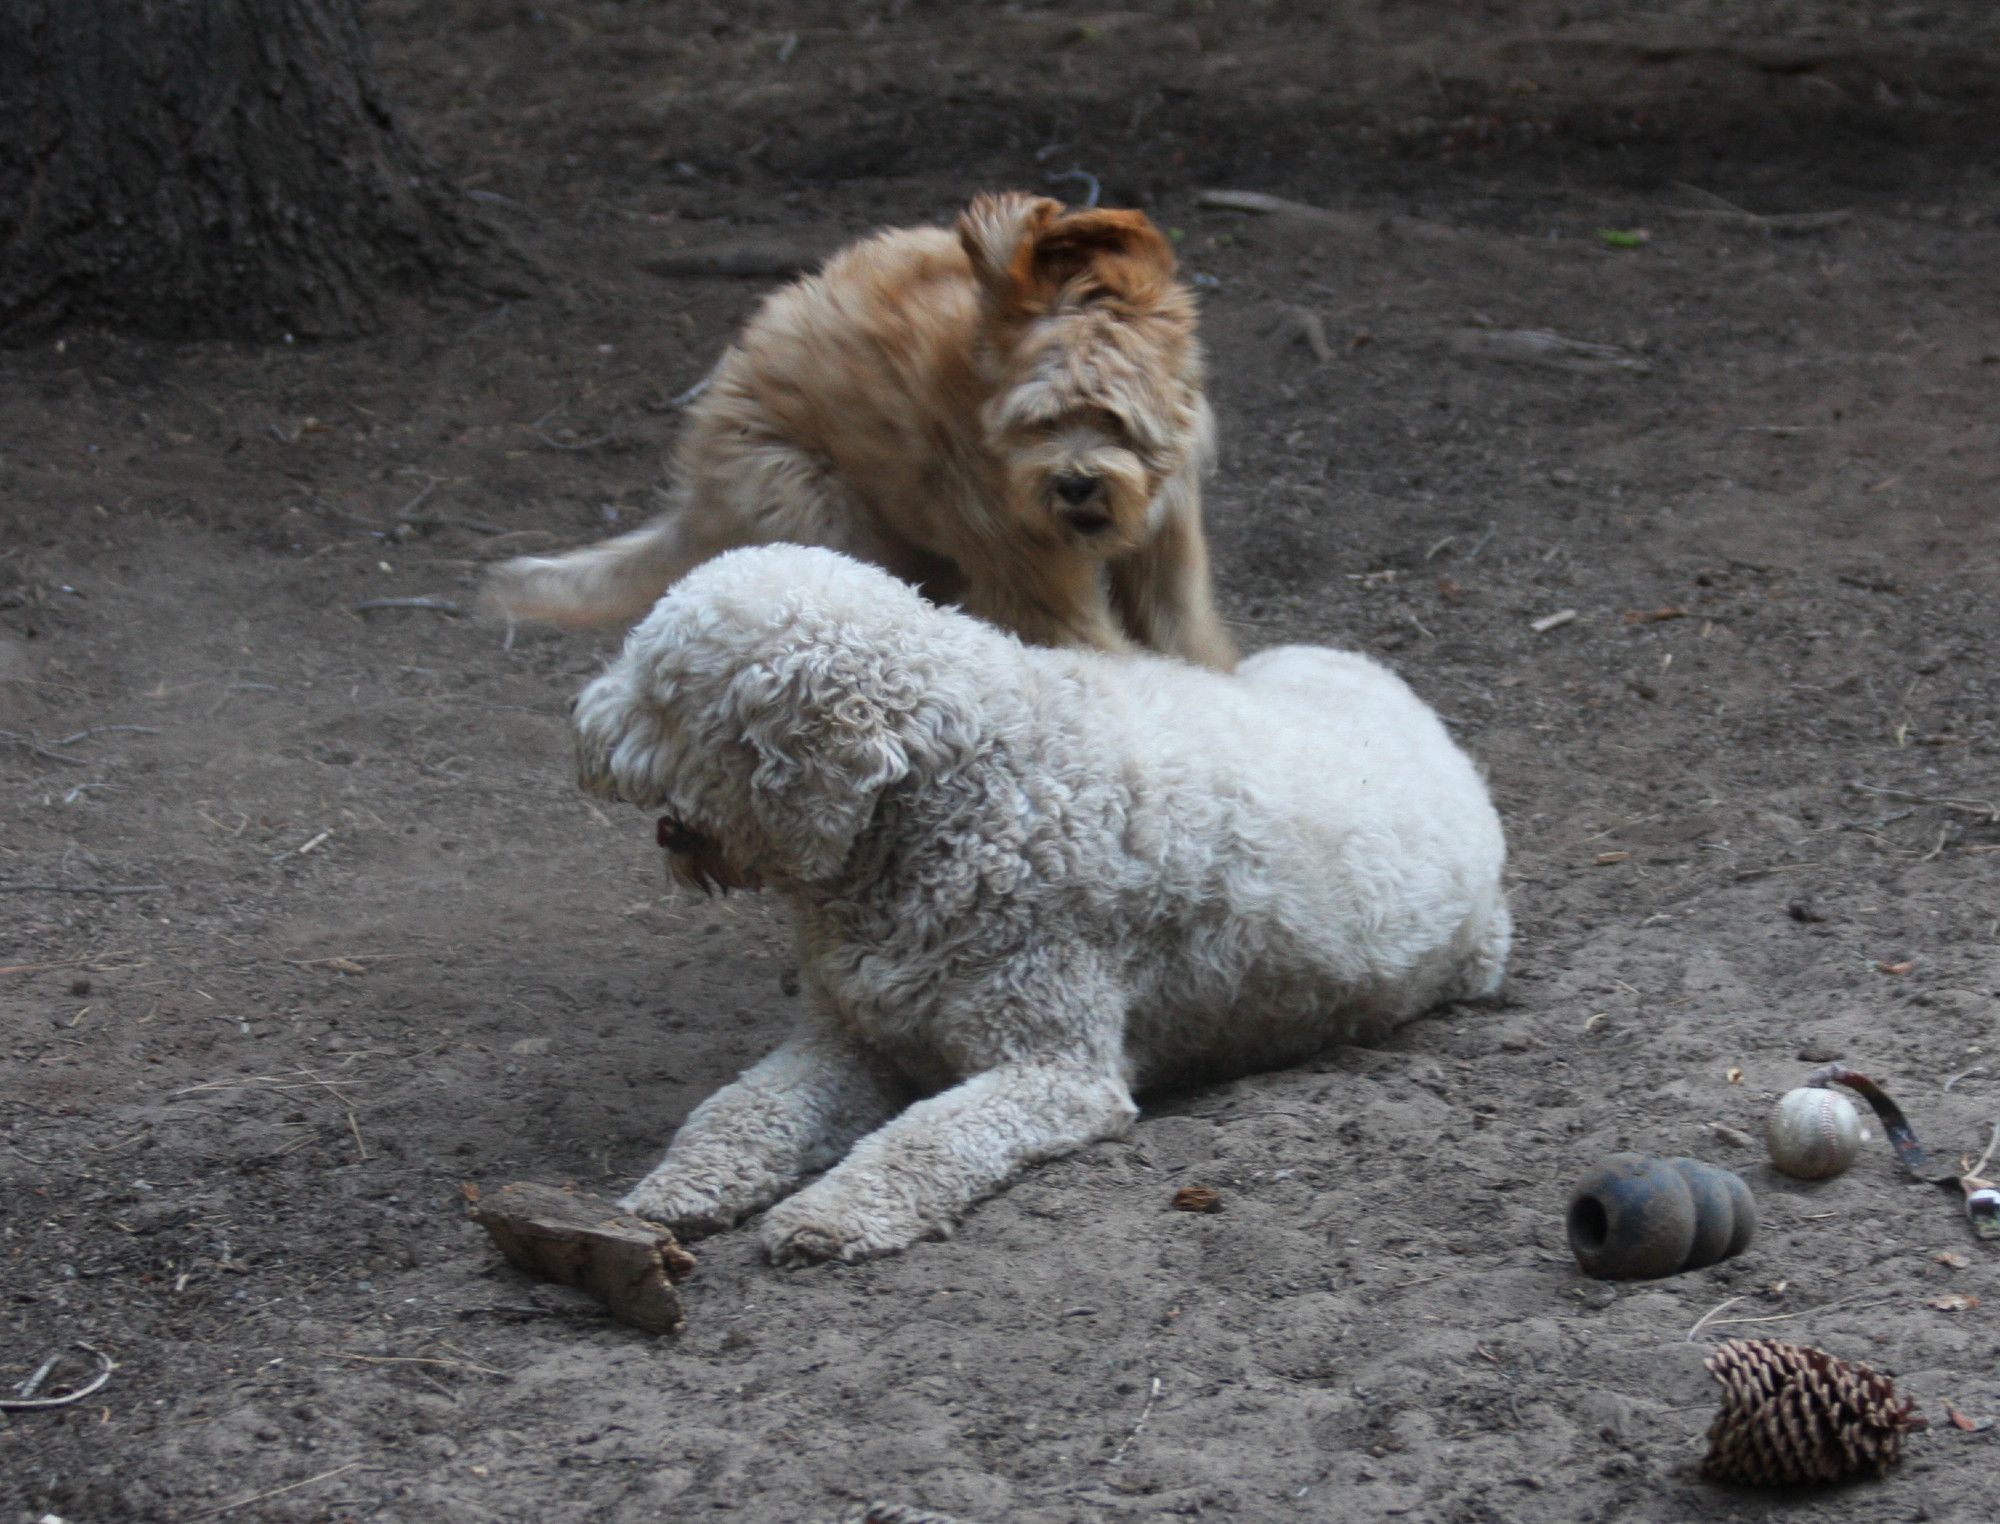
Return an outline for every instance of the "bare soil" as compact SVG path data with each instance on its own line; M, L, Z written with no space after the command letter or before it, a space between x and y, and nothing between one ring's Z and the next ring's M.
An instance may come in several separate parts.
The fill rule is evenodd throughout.
M71 1340L118 1363L87 1403L0 1417L0 1521L825 1519L875 1497L1006 1524L1157 1519L1668 1520L1770 1516L1776 1501L1699 1480L1713 1338L1782 1335L1891 1371L1933 1421L1895 1475L1813 1499L1813 1520L1987 1518L1995 1436L1947 1422L2000 1417L1999 1263L1942 1193L1908 1184L1878 1136L1846 1176L1812 1187L1777 1178L1741 1136L1819 1060L1837 1054L1887 1085L1940 1152L1978 1154L2000 1109L2000 525L2000 11L1829 0L1205 5L727 4L535 6L379 0L368 11L386 81L414 131L548 275L545 295L483 308L417 303L380 339L341 347L164 347L89 333L0 360L0 1396ZM1223 600L1247 647L1308 638L1381 653L1436 703L1489 768L1511 833L1520 942L1510 1004L1421 1021L1390 1045L1155 1103L1128 1138L1037 1170L942 1242L863 1267L774 1272L742 1232L700 1243L680 1339L651 1339L507 1268L464 1213L460 1183L536 1178L613 1194L650 1164L687 1109L773 1043L789 1019L782 925L762 901L669 898L647 819L593 809L570 785L563 710L606 646L364 600L468 597L484 562L590 539L649 512L685 390L753 306L757 281L650 274L663 256L758 239L817 249L1077 166L1172 229L1203 297L1226 454L1210 503ZM1671 1280L1611 1287L1576 1273L1561 1226L1570 1182L1622 1148L1697 1155L1744 1172L1765 1224L1741 1259ZM1565 367L1493 357L1508 331L1548 329L1617 353ZM1343 214L1317 222L1204 207L1206 188L1267 191ZM1195 1183L1223 1193L1213 1215L1169 1209ZM1850 215L1800 229L1728 213ZM44 1393L92 1369L77 1350Z

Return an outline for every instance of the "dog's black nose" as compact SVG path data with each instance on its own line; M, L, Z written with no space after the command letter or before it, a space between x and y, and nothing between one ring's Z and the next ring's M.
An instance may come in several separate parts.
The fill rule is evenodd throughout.
M1093 476L1077 473L1066 473L1056 477L1052 484L1054 492L1063 502L1072 506L1080 505L1098 492L1100 485L1099 479Z

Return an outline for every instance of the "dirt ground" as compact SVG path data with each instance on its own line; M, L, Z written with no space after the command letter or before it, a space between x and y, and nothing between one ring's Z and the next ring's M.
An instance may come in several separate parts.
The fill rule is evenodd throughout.
M109 1383L78 1406L0 1416L0 1521L750 1519L815 1524L869 1498L979 1521L1965 1519L1989 1517L2000 1388L1997 1260L1944 1194L1906 1182L1880 1138L1835 1182L1787 1183L1740 1137L1819 1060L1839 1054L1896 1093L1939 1151L1979 1153L2000 1110L2000 281L2000 10L1832 0L1144 5L488 4L379 0L368 9L382 69L412 128L550 277L539 300L414 305L394 332L354 345L170 349L85 333L0 363L0 1396L73 1340L116 1360ZM1435 702L1489 769L1510 831L1520 939L1509 1004L1421 1021L1388 1046L1153 1103L1129 1138L1048 1166L975 1211L956 1238L863 1267L774 1272L743 1232L700 1243L683 1338L655 1341L506 1269L464 1215L460 1182L534 1178L614 1192L650 1165L686 1110L772 1044L788 1022L783 928L765 903L671 898L645 816L593 809L570 783L563 709L607 645L361 601L427 595L464 603L484 562L593 538L650 510L685 389L758 300L759 282L652 274L660 255L759 238L823 250L875 225L945 219L976 188L1036 185L1075 166L1170 227L1202 294L1225 455L1208 503L1223 599L1247 647L1315 639L1380 653ZM1891 1371L1932 1420L1897 1473L1796 1507L1699 1480L1713 1338L1792 1337ZM1610 1287L1576 1272L1561 1226L1570 1183L1620 1148L1691 1154L1744 1172L1764 1226L1740 1260L1670 1280ZM1314 222L1204 207L1207 188L1272 192L1340 214ZM1525 360L1512 330L1552 330L1611 351ZM1224 1192L1215 1216L1167 1208L1188 1182ZM93 1369L74 1349L50 1390Z

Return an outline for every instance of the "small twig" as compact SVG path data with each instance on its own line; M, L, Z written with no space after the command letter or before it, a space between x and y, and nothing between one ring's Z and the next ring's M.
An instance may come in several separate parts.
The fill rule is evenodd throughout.
M1871 784L1860 780L1851 780L1848 787L1870 794L1928 804L1985 817L1989 823L2000 824L2000 803L1956 797L1928 795Z
M351 1106L346 1106L343 1100L350 1131L357 1146L360 1162L370 1162L373 1156L367 1150L359 1128L357 1115Z
M321 1482L357 1468L361 1462L352 1462L297 1482L236 1499L184 1517L189 1521L204 1519Z
M58 1397L38 1398L31 1396L57 1361L54 1356L20 1388L22 1396L14 1398L0 1398L0 1411L12 1412L45 1410L68 1406L85 1399L104 1387L117 1367L110 1357L94 1347L77 1340L72 1347L86 1351L99 1362L100 1368L96 1376L81 1387Z
M687 389L668 400L667 405L668 409L678 411L686 408L706 392L712 383L715 373L712 369Z
M1697 1334L1714 1318L1729 1307L1745 1299L1745 1296L1740 1295L1726 1300L1708 1312L1691 1328L1686 1336L1685 1342L1693 1342Z
M49 1356L37 1370L17 1388L17 1396L24 1399L33 1397L46 1377L60 1361L64 1352L59 1350Z
M1112 1457L1109 1465L1116 1466L1121 1464L1126 1453L1145 1425L1162 1390L1162 1382L1155 1374L1151 1379L1150 1389L1140 1415Z
M92 765L88 759L69 756L52 750L32 737L18 732L0 730L0 740L9 741L39 756L68 765L86 767Z
M1757 1317L1722 1319L1715 1326L1732 1326L1762 1324L1789 1321L1838 1308L1854 1311L1864 1310L1898 1301L1900 1297L1893 1295L1870 1302L1855 1303L1847 1302L1828 1303L1820 1307L1802 1310L1794 1313Z
M45 743L55 747L67 747L97 735L109 733L126 733L159 734L158 727L126 724L113 724L91 727L69 736Z
M1544 634L1575 621L1579 617L1577 611L1573 608L1558 611L1531 622L1529 628L1533 633Z
M463 609L451 600L436 596L413 596L409 597L389 597L365 600L353 606L356 612L364 612L386 609L407 609L437 612L450 617L462 617Z
M162 884L83 886L37 882L0 883L0 893L46 893L101 896L116 896L164 892L170 887Z
M397 518L407 521L417 508L433 494L440 483L440 479L433 478L399 511Z
M87 954L65 959L39 963L28 963L0 966L0 975L4 975L37 972L69 967L89 962L96 954Z
M1974 1178L1983 1178L1986 1167L2000 1147L2000 1122L1996 1122L1988 1146L1979 1159L1965 1174Z
M436 1357L425 1357L370 1355L337 1351L325 1351L333 1357L365 1364L382 1365L405 1364L463 1368L507 1380L513 1379L511 1373L466 1359L451 1359Z
M1838 209L1822 212L1800 213L1758 214L1726 204L1710 208L1663 208L1660 215L1681 220L1706 221L1743 226L1772 234L1797 235L1827 230L1850 221L1854 215L1851 209Z
M448 515L424 513L426 514L405 514L400 521L414 528L456 528L488 536L499 536L511 533L500 526L479 520ZM545 533L545 530L512 531L512 533Z
M328 840L333 833L330 829L321 831L300 846L286 849L272 856L269 861L274 865L289 857L307 855Z
M1069 170L1049 173L1045 178L1050 183L1080 182L1087 187L1087 194L1082 204L1087 210L1098 206L1101 190L1098 178L1079 167L1073 167Z
M1986 1065L1981 1064L1973 1066L1954 1075L1947 1080L1942 1088L1945 1093L1949 1093L1959 1081L1969 1077L1986 1075L1990 1072ZM9 972L9 970L0 969L0 972Z

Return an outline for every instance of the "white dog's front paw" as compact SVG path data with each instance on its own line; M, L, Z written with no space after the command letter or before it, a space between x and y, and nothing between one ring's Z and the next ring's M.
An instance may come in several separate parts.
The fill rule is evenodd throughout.
M681 1237L690 1237L716 1232L731 1226L745 1214L744 1209L733 1209L715 1193L705 1191L685 1180L654 1176L643 1181L619 1200L618 1206L628 1213L668 1227Z
M777 1265L791 1267L832 1260L850 1263L899 1251L926 1238L947 1236L950 1227L925 1222L912 1213L851 1201L840 1191L825 1191L816 1185L778 1204L765 1216L760 1235L767 1256Z

